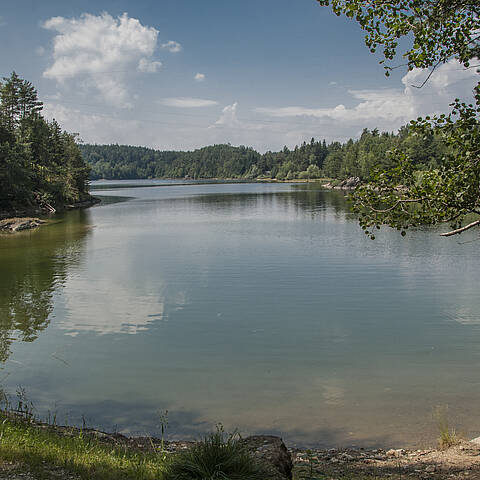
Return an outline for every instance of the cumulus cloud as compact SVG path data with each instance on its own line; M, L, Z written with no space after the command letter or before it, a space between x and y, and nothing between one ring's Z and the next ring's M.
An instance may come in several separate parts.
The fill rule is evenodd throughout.
M172 97L170 98L164 98L159 101L160 104L172 107L183 108L193 108L213 106L218 104L218 102L213 100L204 99L187 97Z
M183 48L181 44L175 41L171 40L167 42L162 44L161 43L161 48L166 49L172 53L177 53L183 50Z
M234 103L223 108L220 118L216 121L214 125L219 125L233 127L237 127L241 126L241 122L237 119L237 112L238 102L234 102Z
M274 117L294 117L307 116L320 118L327 117L332 120L356 122L369 120L373 118L379 122L385 121L400 120L407 118L412 118L415 112L409 98L403 95L401 91L393 90L382 90L378 91L360 90L350 90L349 93L353 98L359 102L355 107L347 108L342 103L332 108L316 108L292 106L288 107L270 108L257 108L256 111Z
M246 133L251 134L255 131L261 131L267 127L266 125L244 120L240 120L237 115L238 101L224 107L220 116L213 125L210 125L209 129L214 129L220 127L219 130L223 130L230 131L230 134L234 134L239 139L238 131L242 136Z
M337 124L341 128L347 125L355 125L369 127L374 126L389 130L396 129L410 120L418 116L443 112L448 110L449 103L456 97L464 98L470 96L477 75L474 70L465 70L455 60L440 66L424 87L420 89L415 87L420 86L428 75L428 71L420 69L415 69L409 72L402 78L403 88L395 89L367 90L349 90L348 93L355 102L354 106L348 108L341 104L327 108L317 108L298 106L255 108L256 112L273 117L309 117L313 119L328 120Z
M162 62L158 61L151 61L145 58L141 58L139 62L137 68L139 71L149 73L155 73L162 66Z
M116 105L129 106L128 93L124 78L128 72L136 69L148 72L156 71L161 63L150 60L157 46L158 31L154 28L142 25L139 20L129 17L127 13L115 18L107 13L99 15L83 14L78 18L53 17L43 23L43 28L56 32L53 44L53 64L42 74L46 78L54 79L63 84L69 79L83 80L85 84L95 87L106 101Z
M212 120L210 115L197 113L194 117L186 108L207 107L215 100L189 97L174 97L159 99L160 104L179 108L169 116L168 112L143 111L140 107L126 112L118 109L99 107L98 114L91 111L91 107L83 106L76 108L61 105L62 99L49 98L45 107L48 118L55 117L66 130L78 132L87 143L125 143L148 146L165 150L187 150L217 143L228 143L251 146L262 152L280 149L285 145L292 147L312 138L343 141L359 136L364 128L394 131L414 117L435 112L449 111L449 102L456 97L468 99L478 76L473 69L466 71L453 62L439 67L422 90L412 86L421 84L429 72L414 70L406 74L397 88L378 90L352 90L345 93L345 99L330 108L322 105L265 107L252 110L242 109L242 104L232 102L224 107L218 117Z
M195 80L199 82L201 82L205 80L206 78L205 74L201 73L196 73L196 75L194 77Z

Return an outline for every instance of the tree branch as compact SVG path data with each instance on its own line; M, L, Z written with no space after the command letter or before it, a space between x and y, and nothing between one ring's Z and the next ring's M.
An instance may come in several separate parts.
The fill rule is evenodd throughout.
M413 199L402 199L398 200L390 207L386 209L377 209L370 205L368 206L364 204L364 203L360 201L360 204L365 208L371 210L376 213L379 213L384 214L389 212L393 210L399 206L400 205L402 205L406 203L416 203L420 202L425 199L422 197L423 198Z
M446 237L454 235L459 234L475 226L480 225L480 220L477 220L465 226L452 231L440 234L440 236L442 236Z
M421 89L428 81L432 75L435 71L438 66L440 65L441 61L438 61L433 67L431 71L429 73L427 77L421 85L410 85L414 88Z

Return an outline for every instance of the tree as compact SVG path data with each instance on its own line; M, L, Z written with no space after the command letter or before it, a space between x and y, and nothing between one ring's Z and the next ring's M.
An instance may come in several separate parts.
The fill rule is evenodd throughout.
M367 234L374 238L373 230L385 224L398 229L404 234L408 227L423 224L449 223L454 230L441 235L448 236L460 233L480 224L480 220L471 218L469 223L465 225L470 214L480 215L480 82L474 90L475 104L468 104L455 98L450 114L412 120L408 129L408 135L424 141L433 140L442 142L445 146L445 153L438 167L425 170L426 165L414 161L411 150L398 148L389 152L393 167L386 169L378 169L369 183L358 188L352 196L354 210L360 214L360 224ZM396 59L400 38L405 37L412 42L403 55L407 69L426 68L431 70L424 84L439 65L455 58L465 68L476 68L480 65L471 65L480 54L480 3L476 0L412 0L408 1L318 0L322 6L330 5L337 15L343 14L356 20L365 32L365 43L373 54L379 47L383 47L383 63L387 77L394 66L388 63Z
M74 136L63 131L56 121L48 122L41 116L42 104L38 99L36 90L30 82L20 78L14 71L9 78L4 78L0 85L0 211L5 212L27 209L47 208L50 212L67 204L89 199L88 188L89 167L84 162Z

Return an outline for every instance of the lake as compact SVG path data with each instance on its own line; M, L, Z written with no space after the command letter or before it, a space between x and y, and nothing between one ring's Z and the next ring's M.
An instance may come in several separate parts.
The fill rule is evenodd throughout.
M22 387L42 418L55 415L59 423L93 426L125 433L159 435L163 414L168 418L167 438L195 438L222 423L226 430L239 429L242 434L269 433L281 435L289 444L324 446L421 446L435 442L440 416L468 438L480 435L480 280L478 232L471 231L457 238L440 238L436 229L410 230L404 239L395 231L382 229L374 242L364 235L341 192L323 190L316 184L231 184L160 181L92 182L93 193L103 198L101 205L56 216L51 223L36 230L0 237L0 352L2 384L14 402L16 388Z

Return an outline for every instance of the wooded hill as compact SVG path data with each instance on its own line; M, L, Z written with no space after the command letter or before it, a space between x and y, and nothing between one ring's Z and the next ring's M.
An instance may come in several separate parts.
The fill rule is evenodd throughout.
M123 145L80 145L80 149L85 160L91 167L91 179L173 178L229 178L250 179L270 177L278 180L301 178L318 178L325 177L342 179L352 176L357 176L365 180L369 178L374 168L386 168L394 166L387 152L393 149L401 149L406 151L418 169L423 170L439 167L447 148L433 135L422 137L409 135L408 127L402 127L397 134L365 129L358 140L351 139L343 144L336 142L328 144L314 139L291 150L285 146L280 152L268 152L261 154L251 148L243 146L236 147L228 144L214 145L191 151L161 151L148 148Z

